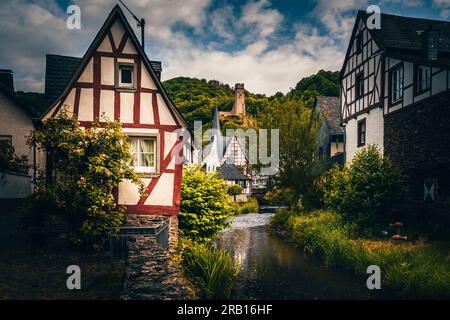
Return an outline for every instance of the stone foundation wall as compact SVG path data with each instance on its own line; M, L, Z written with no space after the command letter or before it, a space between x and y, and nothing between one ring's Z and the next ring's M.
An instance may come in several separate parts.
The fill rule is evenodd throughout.
M410 177L410 184L414 197L423 197L423 184L425 179L436 179L438 183L441 197L450 197L450 92L423 102L390 115L385 118L384 147L385 154Z
M175 299L179 300L189 298L188 290L185 281L173 260L173 254L175 253L178 240L178 219L175 215L169 218L168 243L168 248L164 249L156 240L153 236L137 236L133 237L134 241L129 242L128 251L128 258L124 274L124 290L122 295L122 299L130 300L139 299L156 299L160 300ZM161 216L139 215L129 215L127 224L131 226L156 226L161 224L167 217Z

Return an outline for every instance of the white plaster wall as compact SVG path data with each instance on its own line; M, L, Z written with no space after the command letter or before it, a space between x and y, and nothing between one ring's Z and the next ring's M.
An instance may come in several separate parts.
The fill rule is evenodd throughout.
M134 117L134 93L128 92L121 92L120 95L120 121L123 123L133 123Z
M140 198L139 189L140 188L129 180L124 180L119 183L119 188L118 203L124 205L136 205L138 202ZM144 178L142 181L143 182L145 187L147 187L151 180L151 179Z
M154 124L153 110L152 103L152 93L141 93L140 102L140 123L145 124Z
M119 46L121 40L124 33L124 29L122 25L119 21L116 21L111 28L112 37L116 48Z
M141 65L141 86L144 88L152 89L156 90L157 89L155 84L152 78L151 77L149 72L143 62Z
M69 93L64 101L63 105L59 111L58 113L63 112L61 111L66 111L69 113L73 113L74 111L75 92L75 89L71 89Z
M114 91L110 90L101 90L100 97L100 117L103 122L106 118L109 121L114 121Z
M157 94L157 99L159 114L160 119L160 123L164 125L174 125L176 124L164 100L160 94Z
M78 119L82 121L93 121L93 89L91 88L82 88L80 92L80 97L79 108Z
M20 156L24 155L28 157L29 161L29 164L33 164L33 154L26 142L27 137L34 128L30 116L18 106L7 96L2 92L0 92L0 135L12 136L12 144L15 149L16 154ZM4 182L0 182L0 198L20 198L28 196L31 192L32 188L31 183L30 176L6 175L6 179ZM31 169L29 174L31 176Z
M99 47L98 46L97 51L106 52L112 52L112 50L110 42L108 36L105 36Z
M93 81L93 58L90 59L90 60L83 71L78 80L79 82L83 82L92 83Z
M106 57L101 57L101 83L105 85L114 85L115 83L115 73L114 58Z
M163 173L160 178L153 191L146 201L144 205L167 205L169 206L174 204L172 202L173 196L174 174L170 173Z
M346 143L345 147L346 157L346 163L352 160L356 152L359 148L357 146L357 125L358 121L365 118L366 120L366 146L372 144L378 145L379 149L383 154L384 142L384 125L383 110L379 108L376 108L367 113L358 116L356 120L354 119L349 120L345 128L346 136Z
M128 39L124 47L123 52L123 53L128 54L135 54L137 53L130 39Z

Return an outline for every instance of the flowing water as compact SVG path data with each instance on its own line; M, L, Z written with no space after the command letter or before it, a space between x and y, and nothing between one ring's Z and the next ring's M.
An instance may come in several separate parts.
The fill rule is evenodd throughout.
M301 248L296 248L289 242L282 239L278 236L270 234L266 226L273 214L268 213L241 215L233 218L233 222L231 228L225 231L217 241L216 245L227 250L239 261L240 269L235 288L234 298L239 299L384 299L393 297L383 290L368 290L365 284L368 276L356 276L351 273L334 268L326 267L316 258L304 254Z

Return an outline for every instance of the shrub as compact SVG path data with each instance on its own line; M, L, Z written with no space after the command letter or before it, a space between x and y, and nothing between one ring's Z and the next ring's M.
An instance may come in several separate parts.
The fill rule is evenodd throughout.
M286 205L290 207L294 205L297 201L298 198L294 190L289 188L284 188L276 187L264 194L264 200L268 202L269 204L274 205L280 205L278 206Z
M180 234L198 242L204 242L210 240L221 230L229 226L228 218L233 214L232 208L227 190L228 190L224 180L219 178L218 174L205 172L198 166L186 167L183 174L181 197L182 199L179 218L179 228Z
M258 213L259 211L259 206L258 202L256 198L249 198L248 201L244 202L238 202L234 203L234 206L235 214L239 214Z
M326 178L327 182L324 188L324 199L328 208L335 210L341 213L346 221L355 222L363 228L368 228L375 227L386 224L389 211L395 203L399 201L405 194L406 190L404 186L405 179L393 165L389 159L382 156L376 146L372 145L359 150L356 154L352 162L341 169L339 166L333 167L328 173Z
M120 226L125 220L124 207L116 204L112 192L123 179L128 179L140 186L140 192L144 191L139 177L128 164L131 158L128 147L128 138L122 131L121 123L115 122L108 122L102 129L97 123L89 128L81 128L76 119L63 112L58 117L45 120L30 137L27 143L47 152L47 161L53 169L48 177L40 177L37 187L39 195L32 195L24 209L24 220L36 221L36 218L26 218L27 215L36 215L45 203L54 203L60 214L67 223L69 230L69 240L76 244L81 244L86 240L91 244L101 244L110 227Z
M202 299L230 299L234 283L238 270L237 262L231 257L229 253L222 249L212 248L205 244L199 244L191 242L184 250L182 256L182 264L185 276L189 279Z
M6 172L28 172L28 160L26 156L20 156L16 155L15 150L10 141L6 139L1 139L0 142L0 182L3 180Z

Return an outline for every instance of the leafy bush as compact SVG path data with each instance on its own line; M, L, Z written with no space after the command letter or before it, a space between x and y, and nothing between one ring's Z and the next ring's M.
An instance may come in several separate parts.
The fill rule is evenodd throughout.
M374 240L356 239L355 234L355 226L344 222L338 213L317 211L302 215L288 210L281 210L273 218L270 225L274 229L283 231L297 245L303 248L306 252L319 254L327 265L338 266L361 275L366 275L366 268L370 265L379 265L382 271L382 283L389 287L397 290L400 294L407 295L411 298L450 298L450 268L448 252L448 248L441 248L436 245L425 245L421 243L397 243L392 240Z
M28 168L27 164L28 160L26 156L20 156L16 155L15 150L10 141L6 139L1 139L0 142L0 183L4 178L5 172L27 172Z
M118 187L120 181L127 179L140 186L140 192L144 191L139 177L128 164L131 158L128 147L128 138L122 131L121 124L117 122L110 122L101 128L96 123L92 127L83 129L78 124L77 120L63 112L58 117L47 119L29 138L29 144L47 152L47 161L53 169L50 176L40 178L37 186L39 195L32 195L24 209L24 220L35 221L35 218L26 219L26 215L34 215L40 211L41 206L49 201L55 204L59 214L67 223L69 230L69 239L76 244L80 244L87 240L92 244L103 240L109 228L121 225L125 221L124 207L116 204L113 195L113 189Z
M228 252L222 249L214 248L208 246L204 244L191 243L184 250L182 256L182 264L185 276L187 277L196 289L201 299L230 299L234 283L238 270L237 262L232 258Z
M355 222L363 228L371 228L386 224L389 215L389 211L396 202L400 201L406 192L404 178L398 170L396 169L388 158L382 156L376 146L370 145L357 152L352 162L341 169L339 166L333 167L328 173L326 178L327 182L324 188L324 198L325 202L328 207L341 213L346 221Z
M290 188L286 188L276 187L271 190L267 191L265 195L264 196L264 200L268 202L269 204L274 205L282 206L286 205L290 207L291 207L296 204L297 200L297 197L294 190Z
M256 198L249 198L248 201L244 202L237 202L233 204L234 206L235 214L239 214L258 213L259 211L259 206L258 202Z
M219 178L218 174L205 172L198 166L186 167L183 176L181 195L182 200L179 218L179 228L180 234L198 242L204 242L209 240L215 236L221 230L229 226L229 222L227 220L233 213L228 193L227 192L228 188L224 180Z

